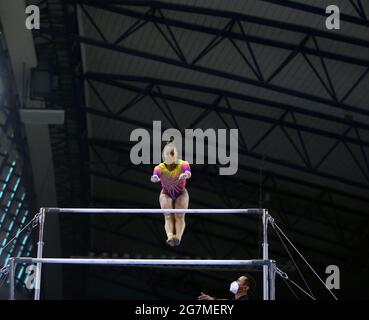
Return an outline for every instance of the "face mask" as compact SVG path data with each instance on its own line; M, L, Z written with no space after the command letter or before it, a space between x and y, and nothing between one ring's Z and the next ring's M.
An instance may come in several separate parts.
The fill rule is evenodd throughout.
M237 282L235 281L233 281L230 286L230 290L229 288L230 292L232 292L233 294L237 294L237 293L239 289L239 286Z

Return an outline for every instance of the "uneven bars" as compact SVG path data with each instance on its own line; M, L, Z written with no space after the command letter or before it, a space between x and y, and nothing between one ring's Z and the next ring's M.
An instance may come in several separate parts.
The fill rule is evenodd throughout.
M205 214L239 214L258 215L263 213L263 209L205 209L134 209L126 208L128 209L96 208L44 208L46 213L52 213L56 214L63 213L74 213L97 214L130 214L134 213L139 214L147 214L170 213L185 213L194 214L198 213Z
M37 259L32 260L37 263L36 274L36 281L35 300L40 300L41 271L43 251L42 249L43 245L43 233L45 217L45 213L81 213L94 214L98 213L117 214L126 214L139 213L143 214L147 213L151 214L160 213L195 213L218 214L237 214L258 215L262 215L263 233L263 261L268 261L268 250L267 227L269 214L267 209L254 208L248 209L128 209L106 209L98 208L100 209L92 208L41 208L39 222L40 226L39 231L39 238L37 254ZM269 300L269 269L271 265L270 263L266 264L263 264L263 283L264 299ZM218 266L222 266L225 264L218 264ZM184 265L182 263L176 266ZM170 266L174 264L166 264Z

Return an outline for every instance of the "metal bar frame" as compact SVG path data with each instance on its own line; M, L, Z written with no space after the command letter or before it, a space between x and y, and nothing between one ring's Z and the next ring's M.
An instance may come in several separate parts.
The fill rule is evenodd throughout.
M292 89L273 84L262 82L246 77L198 65L184 63L184 62L171 58L126 47L120 46L83 36L73 35L73 39L78 43L97 47L118 52L152 61L156 61L188 70L195 71L205 74L219 77L225 79L231 80L268 90L274 91L310 101L324 104L328 107L340 108L362 114L368 115L368 112L362 108L335 101L325 98L316 96ZM365 67L369 67L369 60L359 64Z
M272 3L274 4L292 9L310 13L311 14L323 16L325 17L326 13L325 14L325 9L317 6L314 6L307 4L289 0L282 1L276 0L263 0L261 1ZM366 20L361 17L361 18L356 17L348 14L342 13L341 12L341 17L342 21L346 21L357 25L369 27L369 21Z
M11 258L10 263L10 273L9 300L15 300L15 264L19 262L28 263L36 263L36 272L34 300L40 300L41 294L41 285L42 263L63 264L89 264L112 265L128 265L153 266L157 265L176 266L263 266L263 299L268 300L275 299L270 294L275 292L275 284L272 277L276 269L272 266L274 262L268 258L269 254L267 228L269 220L269 214L267 209L106 209L84 208L41 208L38 214L39 230L39 236L37 246L37 258L21 257ZM200 213L217 214L234 214L261 215L263 227L263 260L212 260L160 259L83 259L43 258L44 234L44 228L46 213L52 213L56 214L65 213L106 214L145 214L171 213L175 212L196 214Z
M173 266L182 267L189 266L187 267L206 266L218 267L229 266L268 266L273 260L254 259L256 260L226 260L194 259L115 259L93 258L40 258L18 257L13 259L14 264L17 263L27 263L31 264L35 263L60 264L74 264L97 265L106 265L129 266L144 266L148 267L159 266Z
M44 231L45 213L45 209L41 208L39 215L39 222L38 220L39 226L39 236L37 246L37 257L38 259L42 258L43 254L43 248L44 244L43 237ZM34 300L40 300L41 286L41 281L42 263L38 262L36 266L35 288L34 296Z
M363 183L358 181L347 178L342 177L329 173L319 170L314 170L314 168L308 168L305 163L302 165L270 156L265 156L264 161L277 165L283 166L288 168L297 170L311 174L334 181L344 183L356 187L367 190L369 186L367 183ZM86 107L86 110L88 113L100 116L116 121L124 122L129 124L141 126L141 127L151 129L153 125L136 120L127 118L122 116L118 117L118 116L101 111ZM239 150L239 154L253 158L259 159L264 158L262 154L241 148ZM340 136L339 134L330 134L330 137L337 140L347 140L354 143L351 138L347 137ZM293 124L287 124L282 122L279 125L295 129L303 129L301 126ZM276 119L269 119L268 122L274 124L276 121ZM364 144L361 142L357 141L358 146ZM162 131L166 129L165 127L162 127ZM366 145L369 146L369 142L366 142ZM315 132L321 130L314 130ZM218 109L215 106L214 109ZM263 118L262 116L257 118ZM249 119L251 116L249 114ZM207 145L205 142L205 146Z
M195 14L198 14L213 17L220 17L226 19L233 19L238 22L255 24L267 27L275 28L288 31L320 37L324 39L329 39L359 46L368 47L368 41L359 38L347 36L340 34L334 34L321 30L306 26L255 16L237 12L227 11L196 6L183 5L165 2L155 1L139 1L141 2L122 0L115 1L109 0L77 0L78 5L82 4L99 9L112 12L123 15L129 16L133 18L140 18L142 14L138 11L132 10L129 5L138 6ZM143 19L157 23L162 23L166 22L171 26L211 34L217 34L219 29L203 26L199 26L195 24L186 22L176 19L166 18L165 21L162 17L154 16L146 17ZM229 31L223 31L224 35L231 39L242 40L242 35ZM319 8L322 12L322 16L326 17L325 11ZM344 21L345 15L341 13L341 19ZM368 27L369 23L365 21ZM279 2L281 0L273 0Z
M14 300L15 279L15 258L11 257L9 261L9 300Z
M262 245L263 251L263 259L265 260L269 259L269 249L267 233L268 221L268 211L264 209L262 211L263 239L263 243ZM269 270L269 266L265 265L263 265L263 299L265 300L269 300L270 298L270 293Z
M176 213L199 214L238 214L257 215L263 212L264 209L257 209L259 208L251 209L146 209L133 209L127 208L123 209L105 208L97 208L99 209L91 208L43 208L46 213L74 213L97 214L147 214L170 213Z

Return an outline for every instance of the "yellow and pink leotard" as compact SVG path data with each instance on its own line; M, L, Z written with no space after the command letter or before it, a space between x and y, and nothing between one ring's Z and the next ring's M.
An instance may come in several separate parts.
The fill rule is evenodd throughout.
M184 192L186 184L186 179L179 180L179 176L183 173L187 173L191 176L191 170L190 166L188 162L183 160L178 160L174 169L173 170L169 170L164 162L157 165L154 169L153 175L157 175L160 179L162 187L162 192L166 194L171 197L174 201Z

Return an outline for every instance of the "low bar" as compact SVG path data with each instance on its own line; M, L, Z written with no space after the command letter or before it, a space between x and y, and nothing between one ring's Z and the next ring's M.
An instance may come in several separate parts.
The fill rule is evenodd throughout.
M64 258L39 258L19 257L14 259L16 263L26 263L31 264L35 263L58 264L75 264L98 265L108 265L131 266L148 266L146 267L155 266L259 266L270 265L271 260L205 260L168 259L96 259Z
M148 214L171 213L177 213L200 214L237 214L258 215L263 214L263 209L257 209L259 208L251 209L132 209L126 208L128 209L96 208L44 208L46 213L60 214L61 213L70 213L93 214Z

